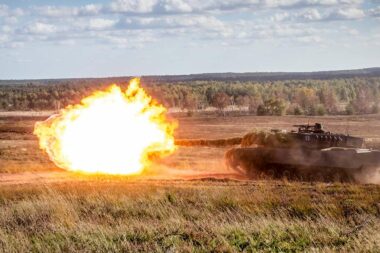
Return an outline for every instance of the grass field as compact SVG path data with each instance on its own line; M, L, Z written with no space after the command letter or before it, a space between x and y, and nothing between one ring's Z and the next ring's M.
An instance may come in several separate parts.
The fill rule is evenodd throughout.
M91 176L65 172L55 167L37 147L37 141L31 133L36 118L14 117L7 114L0 117L0 252L71 252L75 251L94 252L129 252L133 251L164 252L233 252L237 251L296 252L304 251L325 252L380 252L380 186L332 183L308 183L281 181L258 181L240 180L224 167L222 157L227 148L205 147L180 147L176 153L150 168L150 174L139 177L128 177L95 175ZM180 118L176 137L187 139L214 139L240 136L253 129L289 128L294 124L321 122L332 132L348 132L353 135L365 137L370 147L377 147L380 139L380 115L344 117L258 117L250 116L228 117L202 117Z

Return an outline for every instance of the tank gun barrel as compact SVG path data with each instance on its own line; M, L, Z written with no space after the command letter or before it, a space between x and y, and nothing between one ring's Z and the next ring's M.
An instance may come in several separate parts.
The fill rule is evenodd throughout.
M302 127L310 127L313 125L307 125L309 124L306 125L302 124L296 125L298 124L292 126L295 127L299 127L297 128Z

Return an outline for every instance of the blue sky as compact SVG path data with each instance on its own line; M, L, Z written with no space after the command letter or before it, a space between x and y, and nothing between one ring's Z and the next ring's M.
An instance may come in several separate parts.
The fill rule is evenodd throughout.
M310 71L361 68L380 66L380 0L220 0L113 0L109 1L93 0L70 0L66 1L46 0L0 0L0 79L58 78L71 77L97 77L130 75L181 74L215 72L299 71Z

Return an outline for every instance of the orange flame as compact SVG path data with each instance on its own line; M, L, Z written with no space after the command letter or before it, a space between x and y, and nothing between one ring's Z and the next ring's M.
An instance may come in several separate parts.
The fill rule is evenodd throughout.
M139 85L139 79L133 79L124 93L119 86L113 85L105 91L99 91L88 97L83 99L80 104L68 106L57 114L52 116L45 121L36 123L34 133L39 139L39 147L46 151L50 158L58 167L73 171L96 173L119 174L129 175L141 173L151 163L150 154L162 156L170 154L175 151L173 132L176 124L168 122L165 116L166 110L163 106L156 103Z

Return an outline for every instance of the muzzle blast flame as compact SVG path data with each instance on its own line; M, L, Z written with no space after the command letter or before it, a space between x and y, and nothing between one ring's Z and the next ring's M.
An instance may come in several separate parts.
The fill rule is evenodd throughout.
M124 93L119 86L113 85L105 91L97 91L92 95L83 99L80 104L68 106L57 114L52 116L45 121L36 123L34 133L39 139L39 147L48 153L50 158L58 167L72 171L95 173L118 174L126 175L139 174L151 163L151 154L159 157L171 154L175 149L173 133L176 124L167 120L165 115L166 109L153 100L139 85L139 79L133 79Z

